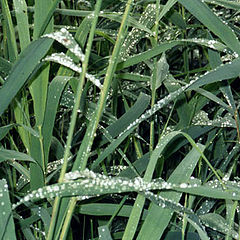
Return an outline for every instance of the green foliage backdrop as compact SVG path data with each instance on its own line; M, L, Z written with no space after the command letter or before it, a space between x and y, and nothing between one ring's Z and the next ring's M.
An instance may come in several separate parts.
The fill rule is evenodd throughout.
M55 240L60 239L139 240L204 239L239 239L240 230L239 223L240 177L239 165L240 139L239 100L240 50L239 1L235 0L90 0L0 0L0 189L0 240L25 239L29 240L40 239Z

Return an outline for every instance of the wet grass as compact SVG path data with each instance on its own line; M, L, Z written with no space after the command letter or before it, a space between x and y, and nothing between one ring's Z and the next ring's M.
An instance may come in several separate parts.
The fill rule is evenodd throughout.
M214 0L201 0L136 1L130 0L98 1L58 1L40 0L34 5L32 0L12 1L0 0L1 5L0 100L0 239L49 239L122 239L127 240L170 239L239 239L239 210L240 190L238 162L240 149L239 112L239 72L240 67L239 16L240 4L236 1Z

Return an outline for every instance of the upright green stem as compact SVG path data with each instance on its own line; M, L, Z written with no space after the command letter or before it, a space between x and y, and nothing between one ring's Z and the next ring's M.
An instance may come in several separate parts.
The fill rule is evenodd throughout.
M188 53L189 55L188 48L188 44L186 43L184 43L184 45L186 48L183 53L184 65L184 71L186 74L186 80L188 84L189 82L189 62ZM185 22L185 9L182 5L181 10L183 19ZM183 34L182 35L184 36L182 36L185 40L187 37L187 31L185 30L183 30Z
M82 94L84 83L85 77L87 70L93 39L94 39L94 35L99 14L102 1L103 0L98 0L96 4L95 10L93 18L93 23L90 32L88 41L85 55L85 59L82 66L82 72L80 76L79 82L76 94L75 102L72 113L71 120L68 133L67 142L65 149L64 156L64 160L61 171L59 179L59 183L63 182L64 176L66 172L68 159L70 152L71 144L75 127L78 111L80 105L80 101ZM53 208L52 217L48 235L47 239L49 240L52 239L54 233L54 229L58 213L60 202L60 197L56 197Z
M68 206L68 211L65 219L64 222L61 233L59 240L63 240L67 238L68 232L69 227L71 222L73 211L74 211L77 200L76 198L71 198L71 199Z
M113 51L112 55L109 61L109 65L105 76L103 87L101 91L100 98L98 102L96 112L95 110L94 116L88 127L80 148L76 159L74 163L73 170L78 170L76 169L82 170L86 167L88 158L90 153L92 144L93 142L97 127L103 112L105 106L109 88L111 84L113 76L115 71L119 56L119 54L124 37L127 23L127 19L130 12L131 6L133 0L128 0L126 8L124 13L116 42Z
M154 60L154 66L152 78L152 86L151 103L151 108L153 107L155 103L156 91L156 64L157 62L155 58ZM154 119L152 119L150 123L150 138L149 151L152 152L154 147Z
M78 169L80 170L84 170L87 164L87 162L90 152L91 148L97 128L99 122L103 112L106 102L108 92L115 71L119 56L119 54L124 37L127 23L127 19L130 13L131 8L132 0L128 0L122 20L118 35L113 51L112 55L109 61L109 64L104 81L103 87L101 91L100 98L98 102L97 108L92 121L89 124L83 140L73 167L73 171ZM72 198L68 206L68 209L66 217L66 221L64 222L62 234L60 239L65 239L67 230L70 223L70 220L73 213L75 204L76 204L77 200L76 198Z
M159 21L158 21L160 9L160 0L157 0L156 3L156 18L155 22L154 31L153 48L154 47L157 45L158 39L158 35ZM152 78L152 93L151 104L151 108L153 107L155 103L156 91L156 77L157 79L156 72L156 67L157 61L155 57L154 62L154 68ZM149 148L150 152L152 152L154 147L154 120L153 118L150 124L150 143Z
M46 169L44 155L43 139L42 132L42 127L40 124L38 127L39 135L39 139L41 151L42 158L41 156L42 162L42 164L41 165L43 169L45 175L45 173Z

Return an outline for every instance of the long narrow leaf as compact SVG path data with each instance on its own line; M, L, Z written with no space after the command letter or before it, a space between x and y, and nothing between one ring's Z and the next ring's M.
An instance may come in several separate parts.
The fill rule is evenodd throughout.
M52 39L42 38L36 41L35 41L28 46L22 53L14 65L12 70L4 84L0 90L1 101L0 106L0 116L1 116L13 99L18 92L28 80L31 74L37 66L39 62L45 55L49 49L53 41Z
M200 0L190 0L192 1L184 0L177 0L188 10L200 21L215 34L230 48L235 52L240 55L240 44L235 34L230 27L223 22L220 18L215 15L207 5L207 4Z

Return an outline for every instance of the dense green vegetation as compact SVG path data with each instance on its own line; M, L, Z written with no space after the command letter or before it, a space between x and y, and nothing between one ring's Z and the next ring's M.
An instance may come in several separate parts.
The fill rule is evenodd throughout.
M192 239L239 239L240 204L239 160L240 144L239 118L240 94L239 80L240 68L240 50L239 1L219 0L88 0L0 0L1 11L0 20L0 191L0 240L31 239L98 239L102 240L121 239L127 240Z

